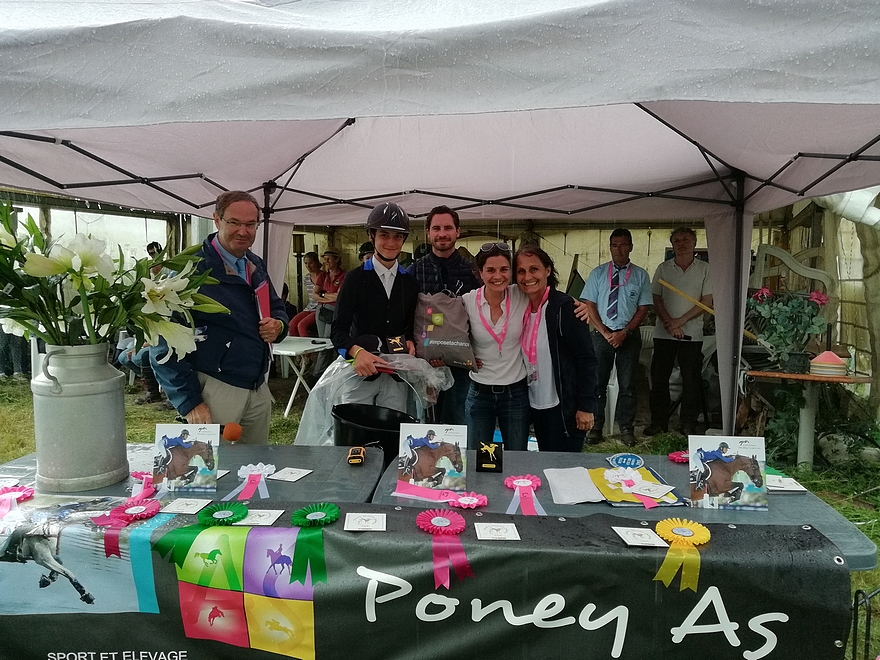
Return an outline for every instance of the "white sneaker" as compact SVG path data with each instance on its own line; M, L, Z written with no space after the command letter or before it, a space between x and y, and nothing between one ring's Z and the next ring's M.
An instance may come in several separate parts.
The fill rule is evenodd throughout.
M21 372L15 372L12 376L13 379L19 381L28 381L29 379L26 375Z

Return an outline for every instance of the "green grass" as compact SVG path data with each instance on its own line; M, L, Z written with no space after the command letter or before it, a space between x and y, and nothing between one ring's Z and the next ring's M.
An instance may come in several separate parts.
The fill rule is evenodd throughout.
M776 466L795 478L852 522L880 548L880 472L880 466L868 466L857 463L837 466L815 471L798 470L785 466ZM0 382L0 464L34 451L32 401L29 383L6 380ZM272 379L269 384L276 401L273 408L270 430L270 444L293 444L305 399L304 391L300 391L288 418L282 417L293 385L293 379ZM173 411L157 411L155 404L138 406L133 402L141 392L136 385L126 395L126 425L129 442L153 443L155 423L173 423L176 415ZM606 439L603 443L589 447L589 451L609 454L624 451L647 454L665 454L687 448L686 438L676 433L666 433L648 438L641 438L635 447L629 448L613 438ZM871 571L851 573L851 586L869 593L880 586L880 567ZM872 627L873 649L880 652L880 617L875 613ZM880 608L875 604L875 612Z

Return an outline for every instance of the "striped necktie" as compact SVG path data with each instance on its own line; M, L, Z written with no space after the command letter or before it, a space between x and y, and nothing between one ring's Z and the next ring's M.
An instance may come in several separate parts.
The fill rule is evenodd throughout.
M608 298L608 303L606 313L607 319L610 321L616 320L618 313L618 299L619 285L620 269L615 265L613 268L613 275Z

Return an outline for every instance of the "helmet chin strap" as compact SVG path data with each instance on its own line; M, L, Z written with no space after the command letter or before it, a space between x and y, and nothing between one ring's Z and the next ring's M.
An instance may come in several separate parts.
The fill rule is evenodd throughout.
M387 263L391 264L397 261L397 257L391 258L385 257L377 248L374 252L374 255L378 257L383 263Z

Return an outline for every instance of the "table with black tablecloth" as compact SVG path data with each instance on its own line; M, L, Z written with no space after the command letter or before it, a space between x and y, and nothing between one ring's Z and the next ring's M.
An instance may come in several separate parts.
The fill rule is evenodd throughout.
M497 509L509 501L509 492L491 490L492 483L469 475L469 488L490 495L488 508L455 511L464 525L460 534L435 536L420 528L416 519L425 510L412 502L339 502L340 520L309 528L292 526L291 511L316 505L316 500L252 502L251 506L286 509L273 527L195 526L196 516L178 515L136 523L122 534L122 557L104 557L102 532L86 524L71 524L63 533L60 556L97 597L93 605L83 604L63 578L43 590L36 585L40 570L33 564L0 564L0 658L55 660L188 660L298 658L440 658L661 658L709 657L721 659L802 657L808 643L811 658L841 659L849 624L849 560L816 526L800 524L735 524L703 518L712 540L698 548L698 579L689 588L679 571L671 580L660 580L667 548L627 547L610 528L654 523L643 512L596 505L594 510L563 515L541 489L548 516L509 515ZM474 523L515 524L519 541L480 540ZM504 474L538 473L558 455L524 455L522 464L510 458ZM384 531L345 531L347 513L384 520ZM659 516L715 513L668 507ZM384 478L374 499L384 499ZM298 459L294 467L313 467Z

